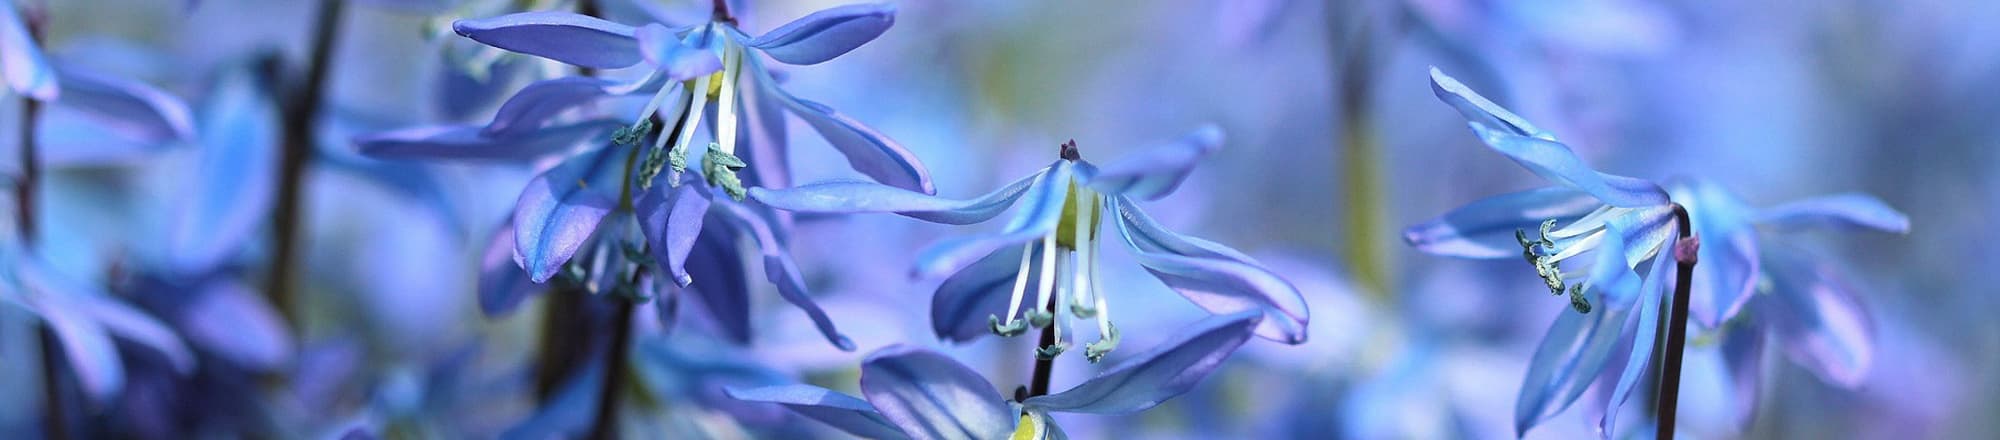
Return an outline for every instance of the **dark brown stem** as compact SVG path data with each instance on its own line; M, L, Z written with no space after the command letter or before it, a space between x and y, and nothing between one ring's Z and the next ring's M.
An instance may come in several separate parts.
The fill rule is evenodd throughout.
M37 122L42 103L32 98L23 96L19 123L19 149L20 176L15 186L17 207L17 234L23 247L32 248L37 238L36 199L41 172L38 160ZM72 437L68 425L61 385L62 373L62 352L59 341L51 328L45 324L38 327L43 374L45 433L51 439L67 439ZM39 45L42 35L43 17L34 9L22 14L31 39Z
M1054 331L1057 323L1051 321L1048 326L1043 328L1040 336L1040 340L1037 347L1042 350L1037 350L1035 366L1031 379L1028 397L1040 396L1049 394L1050 383L1053 369L1053 357L1041 357L1040 352L1056 344ZM1055 301L1050 301L1045 311L1052 314L1056 312Z
M619 392L624 388L625 364L631 350L632 324L637 306L636 301L629 298L615 298L609 298L617 303L613 323L613 336L606 360L602 387L600 391L595 422L587 438L598 440L615 439L618 431L617 408ZM632 282L634 286L638 285L639 272L635 271Z
M727 0L712 0L712 20L719 22L735 25L737 21L732 12Z
M1661 368L1658 398L1656 405L1657 417L1656 439L1673 439L1675 434L1678 397L1685 345L1691 282L1694 267L1697 263L1694 252L1699 246L1699 237L1693 236L1687 211L1680 204L1673 204L1673 210L1679 230L1680 240L1671 244L1673 255L1678 259L1675 292L1671 309L1666 321L1668 327L1663 364Z
M305 170L314 152L313 142L330 66L330 61L344 0L322 0L316 14L315 25L304 83L288 89L293 93L283 111L284 145L279 176L278 197L274 217L275 247L267 291L272 302L294 327L300 327L301 314L293 300L295 296L291 287L298 258L300 234L303 230L304 180Z

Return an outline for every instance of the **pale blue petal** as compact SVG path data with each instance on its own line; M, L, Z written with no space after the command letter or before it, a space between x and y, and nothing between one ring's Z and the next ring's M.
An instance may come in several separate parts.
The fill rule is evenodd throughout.
M101 404L116 396L124 385L126 378L115 344L103 326L91 320L65 300L51 295L43 295L38 298L31 297L31 305L58 338L67 361L66 365L75 376L83 392L94 402Z
M538 176L530 181L517 200L513 218L515 227L516 263L528 271L533 282L542 284L558 272L592 234L617 202L620 169L624 155L614 149L607 148L572 158Z
M659 86L658 80L638 86L600 78L575 76L551 79L534 82L512 95L500 107L493 118L479 133L482 137L504 139L524 137L541 128L553 118L579 106L597 101L602 98L624 94L656 92Z
M1303 295L1291 283L1241 253L1218 244L1175 234L1161 227L1124 197L1111 196L1115 208L1108 211L1118 216L1118 230L1132 251L1135 260L1157 278L1193 303L1213 313L1224 314L1257 309L1265 315L1256 328L1258 337L1289 344L1305 343L1309 314Z
M722 70L722 60L710 48L714 34L705 26L689 32L685 38L677 37L677 32L655 22L639 28L635 35L638 41L638 48L646 61L662 72L667 80L678 82L696 78Z
M1609 438L1617 433L1615 422L1620 407L1625 403L1648 369L1660 328L1661 306L1666 298L1662 294L1666 284L1667 268L1673 260L1670 253L1662 253L1656 260L1641 290L1638 306L1637 315L1629 318L1623 344L1629 349L1622 363L1609 367L1606 371L1618 371L1618 379L1598 422L1598 431L1602 437ZM1679 325L1689 325L1684 321Z
M1671 189L1675 197L1689 212L1694 234L1701 239L1696 270L1691 287L1690 310L1692 318L1707 328L1716 328L1736 315L1754 292L1759 275L1760 265L1756 234L1750 209L1746 204L1714 183L1705 181L1690 181L1683 185L1674 185Z
M1614 347L1621 341L1619 337L1630 310L1595 310L1587 314L1566 310L1562 311L1539 343L1517 397L1514 420L1517 437L1524 435L1532 427L1555 416L1575 402L1601 372Z
M1224 138L1223 131L1217 126L1207 125L1169 144L1147 149L1136 155L1119 160L1098 168L1096 173L1088 177L1088 184L1091 188L1106 194L1122 195L1141 200L1156 200L1173 192L1192 172L1194 168L1201 160L1221 147Z
M1014 411L1000 397L995 387L976 372L942 354L917 347L898 344L883 348L870 355L862 365L860 387L869 402L888 420L913 439L991 439L1004 437L1013 431L1017 422Z
M259 292L237 280L219 279L204 285L175 316L174 323L195 347L242 367L255 371L274 372L290 364L294 349L291 332L283 317Z
M744 65L753 67L750 80L757 82L764 93L784 104L792 112L814 129L848 160L850 166L873 180L887 185L927 194L935 193L928 171L915 155L891 139L822 104L797 98L783 91L756 60L746 60Z
M527 160L568 151L586 142L608 140L608 133L626 124L608 119L599 119L536 129L516 136L490 137L482 134L483 127L471 125L422 126L356 137L355 141L361 153L381 159L467 159L490 160Z
M754 165L737 172L745 187L784 188L792 187L788 153L787 108L773 92L763 87L739 87L740 118L737 153L745 162ZM779 224L789 224L789 220L781 220Z
M193 118L187 104L178 98L144 83L102 75L72 67L65 67L57 70L61 78L62 98L55 106L75 109L91 117L98 125L129 139L144 142L162 142L194 139Z
M496 318L508 315L530 296L540 291L541 287L532 282L527 274L513 259L515 248L515 232L511 216L494 234L482 254L478 285L481 310L485 317Z
M11 4L0 7L0 76L4 76L9 86L14 92L41 101L52 101L60 95L57 74L29 32L23 19Z
M1439 255L1469 258L1521 258L1522 250L1515 236L1517 230L1534 231L1544 220L1555 219L1561 224L1567 224L1583 216L1602 204L1588 194L1570 188L1557 186L1498 195L1472 202L1432 220L1408 228L1403 231L1405 241L1420 251Z
M751 293L748 263L738 246L747 233L733 224L722 209L709 209L705 225L686 260L685 269L696 282L689 287L700 300L700 305L707 310L719 327L724 338L736 344L748 344L751 339L750 297Z
M685 267L698 235L702 232L704 220L710 205L710 196L699 183L685 182L677 186L667 184L666 177L661 175L650 189L640 196L636 206L642 232L649 242L658 263L667 269L676 285L686 288L693 280Z
M908 437L886 419L869 403L860 399L820 387L808 385L786 385L747 389L725 388L725 392L731 397L739 400L780 404L799 414L821 422L857 437L873 439L902 439Z
M270 211L275 195L274 187L279 159L279 109L251 72L243 69L225 74L217 83L203 109L198 158L194 168L187 175L190 180L182 215L169 244L180 271L203 272L242 252Z
M1066 160L1058 160L1033 182L1024 194L1025 200L1020 203L1023 207L999 234L956 238L942 241L927 248L918 255L916 274L925 277L933 277L953 273L1000 248L1041 238L1058 225L1072 180L1074 164Z
M1766 252L1766 268L1773 282L1771 294L1757 296L1759 314L1766 317L1778 345L1793 362L1813 372L1826 383L1851 389L1861 385L1873 364L1873 322L1841 270L1829 262L1809 259L1788 249Z
M828 341L844 351L852 351L855 347L851 339L839 333L825 312L812 300L800 271L764 217L747 206L723 199L713 202L728 215L720 216L744 233L754 237L763 256L766 278L776 285L781 296L788 302L801 309L814 322L816 327Z
M1489 100L1433 66L1430 70L1431 83L1434 94L1441 100L1450 105L1469 121L1518 135L1553 140L1553 135L1536 127L1525 119Z
M1021 268L1022 256L1031 246L1036 250L1029 261L1040 261L1042 249L1037 243L1026 246L1011 246L1001 248L954 274L939 285L933 296L930 313L932 329L941 340L957 343L966 343L991 333L989 316L1007 316L1012 287ZM1026 275L1030 281L1039 279L1041 264L1029 264ZM1033 301L1023 301L1014 312L1025 313L1033 308Z
M1909 229L1909 217L1874 197L1864 194L1850 193L1812 198L1791 202L1770 208L1758 214L1756 222L1783 228L1823 225L1898 233L1907 233Z
M750 188L749 196L771 207L795 212L840 214L890 212L930 222L959 225L983 222L1000 214L1021 198L1039 175L1019 179L1008 186L973 199L954 199L928 195L872 182L860 181L837 181L816 183L782 189Z
M817 64L842 55L876 38L893 25L897 8L888 4L850 4L818 11L782 26L750 41L745 45L760 49L777 61L797 65Z
M628 67L640 62L642 58L631 26L573 13L550 11L533 11L481 19L459 20L452 24L458 34L497 48L537 56L587 68L611 69Z
M1593 169L1565 145L1555 141L1500 131L1479 122L1469 122L1469 126L1490 147L1546 180L1589 193L1607 204L1620 207L1638 207L1664 205L1670 201L1664 190L1652 182L1640 179L1597 172Z
M1229 315L1209 317L1188 326L1186 330L1146 352L1119 364L1069 390L1054 394L1029 398L1023 405L1040 410L1102 414L1129 414L1145 410L1188 391L1219 366L1253 334L1262 315L1253 311Z

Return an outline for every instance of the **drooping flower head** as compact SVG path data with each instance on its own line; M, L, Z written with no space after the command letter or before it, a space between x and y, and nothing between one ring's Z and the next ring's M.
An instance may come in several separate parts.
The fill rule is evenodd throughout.
M1097 362L1120 342L1111 318L1111 302L1095 282L1102 225L1108 222L1117 227L1117 237L1146 270L1197 305L1217 314L1257 309L1265 316L1257 328L1257 336L1292 344L1303 343L1308 314L1299 292L1287 281L1239 251L1212 242L1169 232L1139 209L1135 200L1156 200L1175 190L1198 162L1221 145L1222 131L1208 126L1166 146L1100 168L1085 160L1074 141L1061 145L1056 162L1036 173L976 199L957 201L867 182L826 182L785 189L753 189L750 196L770 206L791 211L829 213L890 212L935 223L966 224L985 222L1018 203L1022 208L999 233L950 239L932 246L919 256L918 276L949 276L938 288L932 306L932 328L942 339L965 342L987 333L1015 337L1028 329L1053 327L1056 341L1038 354L1045 358L1058 356L1074 341L1073 319L1094 320L1099 339L1084 346L1086 358Z

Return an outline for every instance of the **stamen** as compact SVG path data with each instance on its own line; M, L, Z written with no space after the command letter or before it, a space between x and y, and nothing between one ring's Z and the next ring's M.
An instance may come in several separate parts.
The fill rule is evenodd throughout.
M1582 283L1578 283L1571 286L1568 290L1572 308L1579 313L1587 314L1592 310L1592 306L1585 296L1585 287Z
M1023 298L1034 248L1034 243L1026 244L1016 277L1009 303L1006 324L1002 324L997 315L988 315L992 331L996 334L1005 337L1015 336L1025 331L1028 327L1025 321L1017 319L1017 314L1020 308Z
M1050 324L1054 316L1046 310L1052 298L1055 287L1056 263L1055 259L1057 250L1055 231L1050 231L1043 239L1044 252L1041 267L1042 271L1039 284L1039 292L1035 303L1036 307L1027 313L1029 321L1034 327L1043 328Z
M672 153L669 158L670 172L669 177L670 185L677 186L686 167L687 163L688 146L706 108L708 95L701 93L690 93L690 99L680 133L673 146ZM704 76L696 80L689 90L703 90L709 87L712 76Z
M610 251L609 247L601 244L596 246L593 252L592 262L588 272L591 275L586 279L585 286L586 291L593 295L600 292L601 283L597 274L604 273L605 266L609 263Z
M1079 209L1072 237L1084 240L1076 249L1073 267L1080 268L1094 268L1096 241L1092 229L1096 224L1096 207L1091 205L1090 209ZM1078 276L1072 276L1072 293L1069 297L1069 308L1072 314L1078 318L1089 319L1097 315L1097 309L1093 305L1091 299L1102 293L1090 288L1089 283L1095 279L1095 274L1086 270ZM1095 198L1087 189L1082 191L1094 204Z
M740 51L731 44L724 47L724 71L717 99L718 118L715 136L722 152L732 155L736 147L737 127L737 117L735 110L737 95L737 79L740 69Z

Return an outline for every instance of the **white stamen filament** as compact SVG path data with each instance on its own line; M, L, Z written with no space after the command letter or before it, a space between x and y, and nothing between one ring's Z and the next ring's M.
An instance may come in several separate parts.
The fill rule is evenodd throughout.
M638 125L643 123L654 115L669 96L678 97L681 93L686 91L684 87L675 87L670 84L668 85L663 85L661 90L657 91L638 115L633 125ZM649 74L645 81L651 81L651 78L658 73ZM665 119L670 120L679 118L677 114L675 117Z
M1007 311L1007 317L1003 324L1014 322L1018 317L1019 311L1024 294L1031 261L1033 256L1034 244L1029 242L1025 247L1016 276Z
M690 102L687 107L681 132L675 142L676 149L684 149L689 144L700 122L708 101L706 91L709 86L711 75L703 75L694 81L693 87L689 89L691 97Z
M1072 265L1079 269L1094 261L1094 239L1090 234L1095 212L1093 204L1084 201L1094 199L1089 190L1080 188L1078 192L1078 217L1075 222L1074 237L1078 241L1076 250L1077 258ZM1078 308L1087 307L1091 298L1099 293L1090 288L1087 284L1093 277L1086 273L1078 273L1074 269L1069 280L1073 287L1069 303Z
M1090 257L1085 260L1086 267L1085 274L1094 302L1097 327L1100 332L1099 338L1108 338L1111 334L1109 311L1106 299L1098 284L1099 277L1096 256L1099 244L1093 236L1086 247Z
M1051 301L1056 285L1056 271L1057 235L1056 231L1052 230L1044 236L1043 241L1044 250L1041 265L1042 271L1039 284L1038 296L1035 305L1040 313L1047 313L1045 309L1051 305Z
M718 118L715 136L721 152L733 155L736 144L738 118L735 111L737 96L737 77L740 72L741 50L735 47L733 43L725 43L723 60L724 68L721 85L717 99Z
M1607 230L1599 229L1580 238L1571 239L1558 242L1559 253L1550 257L1551 262L1560 262L1588 250L1595 248L1602 239Z

